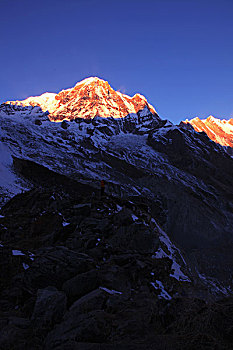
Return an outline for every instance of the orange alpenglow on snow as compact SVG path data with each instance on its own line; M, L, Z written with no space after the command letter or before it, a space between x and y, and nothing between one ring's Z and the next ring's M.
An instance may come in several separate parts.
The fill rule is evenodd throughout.
M190 120L186 119L184 123L188 123L192 125L195 130L199 132L204 131L208 136L211 140L224 146L228 146L233 147L233 119L225 120L226 119L221 120L216 118L212 116L210 116L206 119L202 119L202 120L197 117L195 118Z
M31 97L21 101L8 101L7 103L25 106L31 105L34 106L40 106L43 111L48 111L50 120L53 121L72 120L78 118L93 118L96 116L107 118L108 117L121 118L131 113L136 113L146 107L151 113L156 114L156 112L153 107L147 101L145 97L139 94L135 94L132 98L115 90L105 81L96 77L89 77L76 84L74 88L63 90L57 94L53 93L45 93L39 96Z

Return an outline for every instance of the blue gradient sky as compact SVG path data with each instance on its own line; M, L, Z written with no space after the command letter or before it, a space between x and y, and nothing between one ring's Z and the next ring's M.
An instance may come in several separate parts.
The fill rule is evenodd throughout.
M211 114L220 118L233 117L233 0L227 0L172 0L49 0L45 1L23 0L0 0L0 103L10 99L23 99L31 95L38 95L46 91L55 92L74 86L76 82L90 76L98 76L108 81L112 87L130 95L139 92L146 96L148 100L156 109L162 118L167 118L176 123L183 119L197 116L204 118Z

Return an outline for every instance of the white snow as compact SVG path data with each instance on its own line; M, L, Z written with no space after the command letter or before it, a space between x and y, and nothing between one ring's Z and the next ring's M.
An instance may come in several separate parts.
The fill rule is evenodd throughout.
M117 207L116 212L118 212L122 210L123 208L123 207L117 204Z
M172 261L172 268L173 272L169 275L172 277L178 280L179 281L191 282L191 280L182 272L181 267L177 262L176 260L176 256L178 255L184 263L186 265L185 261L183 257L178 248L175 247L170 240L167 234L159 227L154 219L150 220L153 222L159 232L159 238L161 242L165 245L169 253L168 254L160 247L156 253L152 256L155 258L162 258L167 257L171 259Z
M0 188L3 188L14 195L20 192L22 188L19 184L17 184L18 179L16 175L13 172L12 167L13 161L11 155L11 153L8 147L0 141ZM0 130L0 136L1 134L1 128Z
M89 77L87 78L86 78L75 84L77 85L74 86L78 86L84 84L84 85L89 84L96 81L96 82L99 81L105 81L97 77Z
M99 238L97 238L97 241L96 246L98 246L100 241L102 240Z
M110 289L103 287L99 287L99 289L103 290L109 294L113 295L116 294L121 294L123 293L112 289L111 291Z
M35 104L39 105L44 112L47 111L52 112L58 107L59 101L55 99L56 94L54 93L50 93L46 92L39 96L31 96L24 100L18 101L20 100L12 101L7 101L7 103L12 104L10 103L23 106L29 106L33 104L34 106Z
M64 222L62 223L63 227L70 225L70 223L66 222Z
M35 255L33 253L29 252L28 251L30 260L34 261L34 259Z
M23 256L26 255L19 250L12 250L12 255L15 256Z
M226 296L230 294L231 293L231 289L230 288L226 288L222 286L219 282L214 279L210 277L200 273L197 271L199 276L205 285L206 284L211 290L211 291L215 293L216 294L222 294Z
M167 300L171 300L172 298L167 292L164 287L163 283L161 281L157 280L156 279L156 283L152 282L151 283L151 284L156 290L160 289L161 291L161 293L157 296L160 298L166 299Z
M132 216L133 221L136 221L140 219L136 216L137 215L132 214L131 216Z
M30 266L25 263L21 263L23 264L23 267L26 271L29 267Z
M169 257L169 255L165 253L161 247L160 247L157 252L154 252L156 253L152 256L158 259L165 258L165 257Z

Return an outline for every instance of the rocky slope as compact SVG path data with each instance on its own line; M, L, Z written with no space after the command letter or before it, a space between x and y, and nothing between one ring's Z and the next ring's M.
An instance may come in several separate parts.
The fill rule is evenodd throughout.
M160 350L189 349L231 349L233 344L232 329L232 298L227 298L215 304L208 283L192 275L184 257L171 241L158 222L163 222L166 215L162 201L157 199L157 222L150 209L150 202L141 196L122 198L109 196L101 197L96 189L42 168L40 170L40 187L16 196L1 209L0 226L1 239L5 242L0 245L1 255L0 322L1 326L0 339L0 348L5 350L20 349L103 349L156 349ZM30 163L31 177L36 169ZM209 295L208 302L203 297Z
M80 98L75 98L76 90L66 90L67 97L62 104L49 112L49 104L53 105L55 98L46 97L46 106L31 106L26 102L7 103L0 106L0 150L4 156L0 162L3 174L0 186L1 193L0 232L2 256L2 280L0 302L2 306L1 323L4 331L0 339L0 346L11 349L18 339L18 349L32 348L65 349L110 349L115 343L117 349L154 349L185 349L208 348L230 349L232 345L231 312L233 245L232 227L233 223L233 161L222 146L211 141L205 133L197 133L190 124L183 123L178 127L166 120L161 120L150 105L142 99L145 104L129 107L127 103L114 118L111 99L107 99L109 86L99 79L96 90L99 96L94 105L100 111L104 103L112 113L99 116L94 107L90 109L93 114L87 115L90 100L81 97L81 91L92 91L95 78L76 84ZM72 100L73 105L82 101L82 115L68 109ZM99 189L101 179L106 181L106 197L100 200ZM66 104L68 110L67 115L60 113ZM216 331L220 321L224 325L221 331ZM47 304L52 305L47 312Z
M191 124L196 131L201 132L205 132L211 140L225 146L233 147L233 119L226 120L222 120L215 118L211 116L206 119L202 119L202 120L197 117L193 119L189 120L186 120L185 123L187 123Z

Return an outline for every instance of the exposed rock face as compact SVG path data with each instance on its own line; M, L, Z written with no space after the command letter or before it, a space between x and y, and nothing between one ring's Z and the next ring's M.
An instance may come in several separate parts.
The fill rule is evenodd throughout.
M189 120L187 120L183 123L187 123L191 124L196 131L200 132L204 131L208 136L210 139L224 146L228 146L233 147L233 119L225 120L221 120L216 118L212 116L211 116L206 119L202 119L202 120L197 117L193 119Z
M96 77L90 77L76 84L74 88L63 90L57 94L50 93L46 93L40 96L30 97L22 101L8 101L7 104L10 104L24 106L37 106L41 107L42 111L49 111L49 117L51 121L61 121L65 119L70 120L78 118L87 118L89 119L98 116L105 118L109 117L120 118L124 117L132 113L136 114L140 111L146 109L148 113L156 114L154 108L149 104L144 96L137 94L132 97L126 95L112 89L108 82Z

